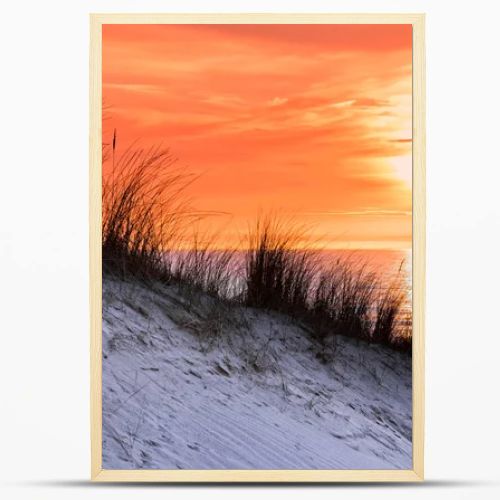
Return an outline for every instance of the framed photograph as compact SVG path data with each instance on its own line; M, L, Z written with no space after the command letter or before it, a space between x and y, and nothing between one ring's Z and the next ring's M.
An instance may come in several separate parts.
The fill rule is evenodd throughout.
M423 481L424 405L425 144L424 14L93 14L90 18L90 252L92 480L101 481L242 482Z

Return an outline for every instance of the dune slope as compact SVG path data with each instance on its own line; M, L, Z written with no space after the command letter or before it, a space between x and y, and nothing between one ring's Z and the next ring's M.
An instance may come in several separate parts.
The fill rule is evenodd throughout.
M103 469L411 469L411 358L385 348L338 337L334 346L324 349L310 339L302 327L288 317L235 306L222 306L207 297L185 292L175 287L152 287L105 278L103 285Z

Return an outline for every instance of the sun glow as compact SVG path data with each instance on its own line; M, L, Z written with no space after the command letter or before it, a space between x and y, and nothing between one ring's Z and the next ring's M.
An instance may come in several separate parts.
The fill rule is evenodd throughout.
M390 163L396 178L404 182L406 187L411 188L412 186L412 158L410 154L406 156L402 156L391 158Z

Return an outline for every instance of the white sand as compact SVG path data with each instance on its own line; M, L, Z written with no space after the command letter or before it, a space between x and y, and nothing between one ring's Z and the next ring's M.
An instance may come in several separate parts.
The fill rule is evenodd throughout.
M154 291L143 286L105 280L103 289L103 468L108 469L384 469L411 468L411 361L408 356L387 349L339 337L337 351L326 353L332 360L325 364L316 357L320 346L310 340L306 332L286 317L243 308L216 311L205 297L188 311L185 300L175 286Z

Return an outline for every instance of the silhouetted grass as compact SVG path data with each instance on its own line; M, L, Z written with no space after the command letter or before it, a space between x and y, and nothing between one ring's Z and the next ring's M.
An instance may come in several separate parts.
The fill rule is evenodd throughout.
M275 310L293 315L304 314L308 309L309 294L315 274L315 263L311 254L304 250L296 249L306 234L303 227L275 216L259 216L254 227L250 229L248 241L248 249L245 256L245 303L249 306Z
M230 250L216 250L215 239L195 233L191 240L187 239L188 230L197 219L206 215L192 210L185 191L195 177L178 167L168 149L159 148L130 150L116 158L116 134L106 149L107 174L103 183L102 257L103 271L126 279L157 280L167 283L177 283L187 290L199 291L226 302L238 302L248 306L281 312L298 319L309 326L315 337L321 341L336 335L343 335L404 350L411 350L411 315L406 321L407 334L401 334L401 321L404 299L403 287L396 281L385 291L365 266L350 260L332 262L328 268L319 265L317 252L313 251L307 228L289 219L275 215L260 215L250 230L244 257L243 278L235 291L236 273L235 252Z
M339 259L334 262L330 268L319 273L316 285L312 293L310 313L317 335L321 338L332 333L368 340L372 340L372 317L371 313L377 289L377 284L374 275L366 271L366 266Z
M402 291L396 285L391 285L386 291L382 293L376 307L374 323L374 328L372 334L372 339L374 342L387 344L391 342L392 337L394 333L399 311L400 311L404 298Z
M245 260L245 280L244 303L249 306L282 312L298 318L308 325L316 338L321 341L336 335L341 335L407 350L411 347L411 335L400 336L400 319L405 297L401 280L397 280L385 291L374 274L367 270L367 265L352 259L336 260L326 268L319 264L316 251L298 249L311 243L307 236L307 229L283 218L271 215L260 217L250 232Z
M120 157L116 158L116 134L105 149L107 154L102 158L108 170L103 182L102 207L102 251L103 271L121 277L181 284L186 288L201 291L222 299L227 299L231 280L230 270L234 252L227 250L213 251L214 238L204 237L196 232L190 238L188 232L195 222L208 214L193 210L185 191L195 177L184 169L178 167L169 150L159 148L128 150ZM190 249L182 250L186 245Z
M401 279L399 276L387 289L379 294L378 300L376 305L374 323L372 334L372 341L378 343L393 347L405 351L411 351L411 317L408 312L404 313L403 308L405 300L405 293Z
M102 248L103 270L124 276L134 276L138 278L150 278L164 279L170 277L169 261L166 257L170 249L174 247L190 213L182 193L191 180L190 176L176 167L174 159L168 149L128 150L115 161L114 142L111 169L103 185L103 203Z
M234 295L234 278L235 266L234 262L235 250L217 250L215 237L202 237L199 232L195 232L192 238L191 248L179 251L173 260L171 268L172 277L174 281L223 300L227 300Z

